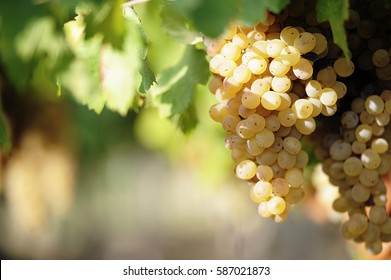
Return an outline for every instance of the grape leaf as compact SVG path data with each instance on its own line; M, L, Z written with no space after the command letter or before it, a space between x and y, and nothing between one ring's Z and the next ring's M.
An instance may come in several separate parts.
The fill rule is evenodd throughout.
M87 14L85 18L86 22L86 37L87 39L94 36L99 33L103 35L103 42L111 44L114 48L118 49L122 49L126 33L125 20L123 15L122 0L113 0L102 3L104 4L95 9L92 9L90 13Z
M192 12L191 17L194 21L195 27L202 32L205 36L210 37L218 37L229 23L234 18L237 13L237 1L233 0L225 0L223 4L221 1L215 1L203 0L201 4Z
M187 131L196 123L195 110L191 110L190 105L193 100L197 84L205 84L209 77L209 71L207 62L205 58L205 53L192 46L188 46L185 51L180 61L173 67L165 70L158 79L157 85L151 87L151 93L156 99L156 106L159 107L160 113L165 117L169 117L176 121L183 131Z
M140 54L141 60L141 66L139 71L140 77L141 75L141 80L139 88L139 93L144 94L156 81L155 73L152 70L147 57L148 52L149 42L147 35L142 26L139 18L137 14L133 8L127 7L124 10L125 19L126 18L133 21L137 25L141 40Z
M174 115L172 118L175 124L177 122L177 126L185 133L190 133L196 126L198 122L198 120L195 107L194 102L191 102L187 108L187 109L178 115Z
M54 87L55 83L55 73L67 66L72 56L66 43L61 29L58 29L59 22L50 13L50 9L44 4L39 5L27 0L18 0L14 1L0 1L0 16L1 20L0 47L1 60L4 66L10 80L16 88L22 91L26 89L34 75L34 72L39 65L41 72L46 74L39 77L46 79L44 84L51 82ZM35 86L41 85L37 80ZM45 88L39 88L45 90Z
M5 153L9 153L11 149L11 143L10 136L9 127L7 123L7 119L6 119L4 114L0 108L0 149Z
M275 13L279 13L283 9L289 4L290 0L266 0L262 1L256 0L242 0L239 7L240 11L239 16L240 20L244 23L251 26L266 19L267 11L270 11Z
M202 41L202 36L199 32L194 31L188 18L183 15L184 14L179 12L174 9L170 8L170 5L165 5L162 10L161 13L162 22L162 26L166 33L169 34L172 38L180 43L189 44L195 44Z
M141 60L141 67L139 71L139 73L141 76L141 82L139 88L139 93L144 94L148 91L153 84L156 83L156 78L154 73L150 66L150 65L147 58Z
M94 110L96 113L100 113L103 109L105 104L105 98L101 91L99 86L100 82L100 60L101 38L96 37L85 41L81 41L75 50L76 52L76 57L69 66L68 69L59 75L59 91L70 94L80 103L87 106L90 110Z
M344 20L348 19L349 14L348 10L349 6L348 0L333 1L327 0L317 0L316 8L317 16L319 22L329 21L333 35L334 42L340 46L344 53L345 57L349 57L349 49L348 49L346 33L344 27Z

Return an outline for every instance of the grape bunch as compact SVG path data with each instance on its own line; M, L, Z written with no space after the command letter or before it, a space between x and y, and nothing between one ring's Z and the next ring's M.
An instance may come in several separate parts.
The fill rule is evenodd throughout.
M304 179L303 170L308 161L308 154L302 150L301 138L314 132L316 127L315 119L318 115L331 116L337 111L336 101L346 94L347 89L344 83L337 81L337 76L346 77L353 73L354 67L350 61L342 57L337 59L333 65L320 70L314 77L313 61L305 56L311 54L326 56L328 52L327 40L322 34L306 32L303 28L288 26L281 29L277 17L269 14L266 22L260 23L252 28L232 24L218 40L206 39L207 52L212 57L210 61L210 71L215 75L209 84L209 88L219 102L211 107L210 115L213 120L220 122L228 134L226 138L226 147L230 149L232 157L236 163L235 172L237 177L248 181L251 188L250 196L253 201L259 204L258 211L262 217L270 217L276 222L285 221L290 205L299 202L304 196Z
M271 218L278 223L286 221L290 207L304 198L304 169L310 158L302 146L302 139L316 139L312 143L318 159L323 161L323 168L329 176L331 183L338 187L341 195L333 205L336 211L348 213L349 219L342 225L342 233L345 238L365 243L368 250L377 255L382 249L382 243L391 240L391 220L386 211L386 189L380 177L389 171L391 163L391 154L388 143L391 138L390 116L391 112L390 69L390 50L391 9L384 9L378 13L380 0L376 0L370 3L366 0L351 1L350 17L345 23L351 57L345 57L341 49L333 41L329 22L318 22L316 18L315 1L293 0L286 10L277 15L269 13L266 20L250 27L236 23L230 24L224 33L217 39L205 38L204 42L210 59L209 67L213 76L208 87L218 102L210 108L209 114L214 121L219 122L227 133L225 144L235 162L235 173L238 178L248 182L251 199L257 204L260 217ZM377 21L384 24L376 27Z
M355 98L351 104L351 110L345 111L340 118L341 129L339 134L332 134L325 137L324 146L328 151L328 157L323 164L323 170L329 175L331 183L339 188L340 197L334 201L333 208L339 212L348 212L349 219L342 226L342 235L347 239L352 239L357 242L364 242L368 251L378 255L382 250L382 242L391 241L391 218L387 216L386 205L387 200L386 189L381 177L389 171L391 164L391 152L388 144L391 139L391 127L390 123L391 105L391 91L384 90L380 95L371 95L365 98Z

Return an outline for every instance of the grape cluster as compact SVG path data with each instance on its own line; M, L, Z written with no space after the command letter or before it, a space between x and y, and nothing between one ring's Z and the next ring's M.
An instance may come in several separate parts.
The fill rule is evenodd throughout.
M258 211L261 217L270 217L278 223L286 220L290 206L299 202L304 196L304 169L310 158L302 148L302 139L311 137L317 139L313 144L317 157L324 161L323 167L333 184L339 187L341 195L333 205L335 210L348 213L349 220L342 225L342 233L345 238L364 242L370 252L379 253L382 249L382 242L391 241L391 221L386 211L386 189L380 177L389 171L391 163L391 154L388 143L391 138L391 94L389 90L391 81L390 50L391 10L384 8L384 1L351 0L348 19L345 23L351 57L345 57L341 49L333 41L329 22L318 22L316 16L315 1L293 0L286 10L278 15L268 14L266 20L252 27L232 23L219 39L206 38L204 42L210 59L210 71L214 75L208 86L218 102L209 109L210 117L221 124L227 134L225 144L236 164L235 173L237 177L249 183L251 199L258 204ZM325 134L329 130L334 130L332 134Z
M391 220L386 211L386 189L381 177L389 171L391 164L391 152L388 144L391 139L391 127L390 123L391 105L391 91L384 90L380 95L370 95L366 99L360 98L354 99L351 105L351 110L345 111L340 117L341 129L340 134L328 135L323 142L324 146L328 151L328 157L323 164L323 170L329 175L331 183L339 187L340 197L335 200L333 206L335 211L348 213L349 218L342 226L342 234L347 239L352 239L357 242L364 242L368 251L378 255L382 250L382 242L391 241Z
M305 57L306 53L325 57L328 53L327 40L322 34L306 32L303 28L288 26L282 29L277 18L269 13L267 21L250 28L232 24L220 39L214 40L206 39L207 52L212 57L210 61L210 70L214 75L208 86L219 102L211 107L210 115L213 120L220 122L228 134L226 138L226 147L230 149L232 157L236 163L235 172L238 178L249 181L251 187L250 196L254 202L259 204L258 212L263 217L272 217L277 223L286 220L290 205L299 202L304 196L303 184L304 180L303 170L308 161L308 154L302 150L300 139L314 132L316 125L314 118L319 115L332 116L337 110L336 102L346 94L347 89L344 83L337 81L337 76L347 77L353 73L355 67L345 58L338 58L332 66L319 70L314 78L313 61Z

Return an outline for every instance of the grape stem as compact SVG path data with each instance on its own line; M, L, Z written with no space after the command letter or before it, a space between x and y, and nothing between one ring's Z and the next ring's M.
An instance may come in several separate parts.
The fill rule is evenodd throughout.
M149 0L131 0L133 1L129 1L122 4L122 5L124 8L129 7L135 6L135 5L151 1Z

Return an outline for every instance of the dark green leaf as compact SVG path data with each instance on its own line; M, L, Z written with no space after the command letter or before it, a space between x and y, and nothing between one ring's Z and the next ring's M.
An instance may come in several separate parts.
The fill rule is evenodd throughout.
M265 5L270 12L279 13L289 4L290 0L262 0L264 1L260 1L265 3Z
M155 83L156 83L156 78L154 73L150 67L150 65L147 58L146 58L141 61L141 67L139 72L141 76L142 80L139 88L139 92L142 94L145 94L147 90L149 90L151 86Z
M141 76L141 82L139 88L139 93L145 94L148 89L156 82L156 78L154 73L150 66L147 56L148 52L149 42L147 35L142 26L139 18L137 14L133 9L128 7L124 9L124 14L127 19L134 22L138 28L139 35L140 41L140 50L141 64L139 72ZM132 106L135 108L137 107Z
M71 58L71 54L65 41L62 31L58 26L59 24L50 13L50 10L45 4L35 5L34 1L20 0L14 1L0 1L0 8L1 27L0 38L0 58L4 66L8 76L13 85L20 90L25 90L34 77L36 68L39 68L41 75L45 80L44 84L50 83L54 87L56 79L55 76L57 71L67 66ZM34 84L39 87L41 83L35 80ZM40 87L41 90L45 88Z
M175 120L181 123L181 128L185 131L191 128L197 118L194 117L190 107L193 100L197 85L206 83L209 77L209 71L207 62L203 51L198 50L192 46L188 46L185 51L182 58L175 66L164 71L160 77L156 86L152 87L152 93L156 98L156 105L159 109L162 115L166 117L170 117Z
M266 19L267 11L270 11L275 13L279 13L289 4L290 0L262 0L264 1L256 0L241 0L241 4L239 8L240 10L239 17L242 22L250 26L256 24L257 22L261 22Z
M0 147L1 151L5 153L9 153L11 149L11 145L10 134L8 123L6 118L1 109L0 110Z
M92 9L92 11L86 15L86 38L92 37L99 33L103 35L103 42L111 44L115 48L122 49L125 35L126 35L125 19L123 15L122 0L113 0L106 2L101 6L96 9Z
M162 26L166 33L168 34L177 41L181 43L190 44L195 44L202 41L202 36L200 33L196 32L192 29L191 24L188 19L184 15L184 14L173 9L168 5L163 7L161 14L162 22Z
M266 2L257 0L242 0L242 5L240 11L240 18L243 23L247 25L251 26L257 23L258 22L266 19L266 11L267 13L266 6L265 7Z
M317 4L316 8L318 21L321 22L325 21L329 21L332 30L334 42L340 46L344 53L345 57L349 57L349 49L348 49L346 33L344 27L344 21L348 18L349 14L348 10L349 6L348 0L333 1L327 0L317 0Z
M193 102L189 104L188 108L178 115L174 115L172 119L177 125L184 133L190 133L196 126L198 122L198 120L195 107Z
M201 4L195 9L191 15L194 20L194 24L196 28L202 32L205 36L210 37L218 37L229 23L234 18L237 13L237 1L233 0L225 0L223 4L221 1L217 1L203 0Z

